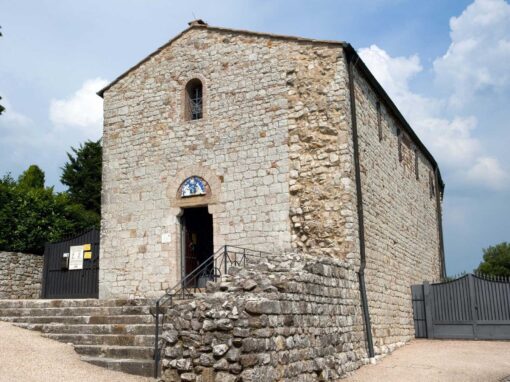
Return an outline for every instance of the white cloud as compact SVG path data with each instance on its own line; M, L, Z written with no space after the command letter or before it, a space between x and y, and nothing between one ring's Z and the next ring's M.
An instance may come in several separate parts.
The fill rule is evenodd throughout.
M469 169L467 173L467 179L474 183L478 183L482 182L486 183L489 188L496 189L502 189L506 187L508 183L508 174L502 169L500 164L496 158L483 156L478 158L472 168Z
M13 128L21 126L25 126L31 123L33 121L29 117L21 113L14 109L8 98L2 97L1 104L6 108L2 115L2 119L6 122L5 126L12 126Z
M366 64L370 63L371 71L378 80L386 85L386 90L396 96L409 92L409 80L415 75L423 70L418 56L414 55L409 57L390 57L388 53L376 45L372 45L368 48L361 49L359 53ZM391 65L387 64L391 61Z
M480 142L472 136L472 131L476 128L477 122L476 118L472 116L466 117L456 117L451 120L444 118L432 117L430 116L415 120L413 125L421 138L427 143L436 155L441 165L456 169L460 169L473 163L482 150ZM417 107L420 107L418 103Z
M450 21L450 31L451 43L446 53L434 61L434 68L437 83L452 94L449 97L449 104L457 109L472 101L477 92L489 90L494 91L500 91L510 86L510 5L504 0L477 0L467 7L459 17L452 17Z
M7 108L0 118L0 153L3 153L0 162L0 177L8 171L15 174L23 172L30 164L37 164L47 171L47 179L51 180L48 184L57 184L60 171L58 167L66 161L66 152L87 140L98 140L102 134L102 99L94 93L105 85L107 81L100 79L92 79L84 82L80 89L67 99L59 100L52 100L50 108L50 117L52 124L46 123L35 123L33 119L17 111L8 99L2 98L2 104Z
M57 129L79 128L82 132L95 136L101 136L103 115L102 99L95 93L108 84L106 80L100 78L96 78L85 81L80 89L68 98L58 100L52 99L50 105L50 119Z
M374 45L359 51L360 56L384 88L417 133L434 155L442 168L447 170L455 178L465 183L474 184L484 188L501 189L507 185L508 178L505 171L496 158L485 156L483 145L473 134L477 126L477 117L470 115L457 115L449 119L446 112L448 103L445 99L428 97L419 94L410 90L410 81L423 70L418 56L414 55L407 57L392 57L384 50Z

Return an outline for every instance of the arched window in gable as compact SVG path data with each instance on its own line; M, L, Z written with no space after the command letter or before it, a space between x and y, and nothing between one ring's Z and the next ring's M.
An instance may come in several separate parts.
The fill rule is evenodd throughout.
M185 93L186 102L185 107L186 120L197 120L203 118L203 89L202 82L197 78L191 80L186 84Z

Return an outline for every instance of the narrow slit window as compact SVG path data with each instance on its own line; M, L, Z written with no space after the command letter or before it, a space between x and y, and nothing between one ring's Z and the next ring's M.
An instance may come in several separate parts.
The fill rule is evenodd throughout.
M415 160L415 171L416 179L419 180L419 152L417 148L415 146L414 150Z
M434 182L433 178L432 173L433 172L429 171L429 191L430 195L429 195L431 199L435 196L435 189Z
M377 124L379 141L382 141L382 116L381 105L379 101L378 100L376 104L377 114Z
M186 112L187 120L197 120L203 118L203 89L202 82L197 79L191 79L186 86Z
M398 158L399 162L401 162L403 158L402 153L402 133L400 129L397 129L398 148Z

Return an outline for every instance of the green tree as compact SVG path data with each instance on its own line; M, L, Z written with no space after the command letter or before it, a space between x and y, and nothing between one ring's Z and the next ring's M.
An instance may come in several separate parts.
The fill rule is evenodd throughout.
M510 277L510 243L502 242L502 243L483 249L483 260L480 264L476 271L477 272L489 275L502 276Z
M60 240L65 237L77 234L93 226L98 226L98 215L94 212L88 211L81 205L74 203L67 193L55 193L52 187L29 187L16 181L8 174L0 180L0 250L39 253L43 252L45 242L51 242ZM29 178L21 176L20 181ZM27 170L24 174L31 173Z
M72 201L81 205L87 210L94 211L99 217L101 206L101 187L102 165L102 153L101 140L96 142L88 141L76 148L71 148L73 153L67 153L68 161L62 169L61 182L68 187L68 193Z
M18 179L18 185L23 187L32 188L44 188L45 179L45 175L43 171L36 165L31 165L28 169L21 174Z

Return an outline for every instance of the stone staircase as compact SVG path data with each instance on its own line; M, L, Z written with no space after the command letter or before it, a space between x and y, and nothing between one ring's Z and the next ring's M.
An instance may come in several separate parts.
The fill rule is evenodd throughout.
M140 299L128 300L115 300L77 299L75 300L0 300L0 320L10 322L19 327L28 329L41 331L45 337L66 343L72 343L76 352L80 354L81 360L113 370L144 376L152 376L154 368L154 318L150 313L151 300Z

